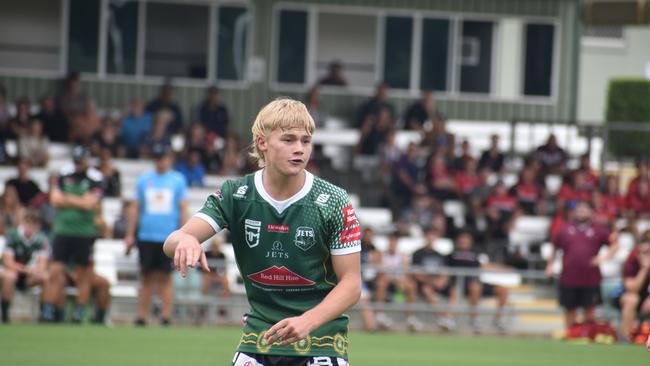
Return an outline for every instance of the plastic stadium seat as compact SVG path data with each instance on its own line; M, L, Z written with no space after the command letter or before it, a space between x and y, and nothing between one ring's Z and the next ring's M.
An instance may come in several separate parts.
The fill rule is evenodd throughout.
M443 211L446 216L451 218L454 220L454 224L458 227L463 227L465 223L465 217L466 209L465 205L462 201L456 200L448 200L443 202Z
M551 195L556 195L559 190L562 184L562 177L558 175L548 175L545 179L545 185L547 192Z
M360 207L355 209L356 215L362 226L367 226L372 228L378 231L384 231L384 232L392 227L393 218L390 210L386 208L376 208Z
M528 248L530 245L539 244L547 239L550 225L550 220L548 217L540 216L520 216L516 221L512 230L509 235L509 243L511 248L519 247L523 255L528 253Z
M120 198L109 197L105 197L101 200L102 208L102 217L105 221L108 226L112 227L119 217L121 213L122 209L122 202Z

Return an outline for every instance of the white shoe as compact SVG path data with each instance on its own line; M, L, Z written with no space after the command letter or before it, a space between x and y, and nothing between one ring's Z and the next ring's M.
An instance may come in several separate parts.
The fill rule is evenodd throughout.
M478 319L475 318L470 320L470 327L474 333L478 334L479 333L482 331L480 323L479 324Z
M501 334L505 334L507 331L507 326L505 320L502 318L501 318L497 320L494 320L493 325L497 331L497 332Z
M422 330L424 326L422 322L414 316L408 316L407 319L407 325L410 331L415 332L423 331Z
M390 329L392 328L394 324L393 320L383 313L378 313L376 316L376 322L378 326L379 329Z
M448 317L438 318L437 324L442 330L447 331L451 331L455 330L457 326L455 320L452 318Z

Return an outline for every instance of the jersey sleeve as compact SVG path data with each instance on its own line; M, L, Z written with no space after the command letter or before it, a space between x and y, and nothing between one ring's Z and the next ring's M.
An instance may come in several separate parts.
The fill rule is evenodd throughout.
M217 232L229 227L233 205L232 190L232 184L226 181L220 189L209 195L201 209L194 216L205 221Z
M331 255L344 255L361 251L361 244L360 240L361 236L360 225L357 219L354 209L346 197L338 199L330 218L329 229L330 236L327 241Z

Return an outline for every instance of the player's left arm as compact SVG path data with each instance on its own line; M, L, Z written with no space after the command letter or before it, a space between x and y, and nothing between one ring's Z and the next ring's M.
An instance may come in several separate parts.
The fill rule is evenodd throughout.
M340 315L359 300L361 289L360 252L332 256L332 264L338 279L338 283L318 305L299 316L284 319L277 323L268 330L265 335L270 345L279 340L281 346L287 345L304 338L317 328Z

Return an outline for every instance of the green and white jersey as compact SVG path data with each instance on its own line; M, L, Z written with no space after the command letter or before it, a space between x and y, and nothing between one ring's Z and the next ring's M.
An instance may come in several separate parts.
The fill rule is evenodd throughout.
M55 235L60 235L84 237L93 237L97 235L97 229L95 223L95 211L69 207L57 208L53 226L53 231ZM84 172L76 172L73 164L64 167L61 171L58 182L58 187L63 193L72 195L81 196L89 192L101 198L102 193L102 181L103 177L100 171L91 167L87 168Z
M6 235L7 242L3 253L12 253L14 256L14 260L18 263L25 264L29 264L35 254L47 255L48 241L46 236L41 232L37 232L29 238L25 236L23 228L21 226L11 229Z
M238 351L263 354L303 356L327 356L347 358L348 342L347 334L348 322L347 315L342 315L316 329L306 338L287 346L280 347L278 343L268 344L263 337L266 330L282 319L300 315L319 304L337 284L337 278L332 265L331 256L360 252L360 228L346 191L307 172L304 187L292 198L282 201L275 201L263 188L261 170L237 180L225 182L220 190L210 195L202 209L195 216L208 222L217 232L224 228L230 231L237 263L244 282L250 306Z

